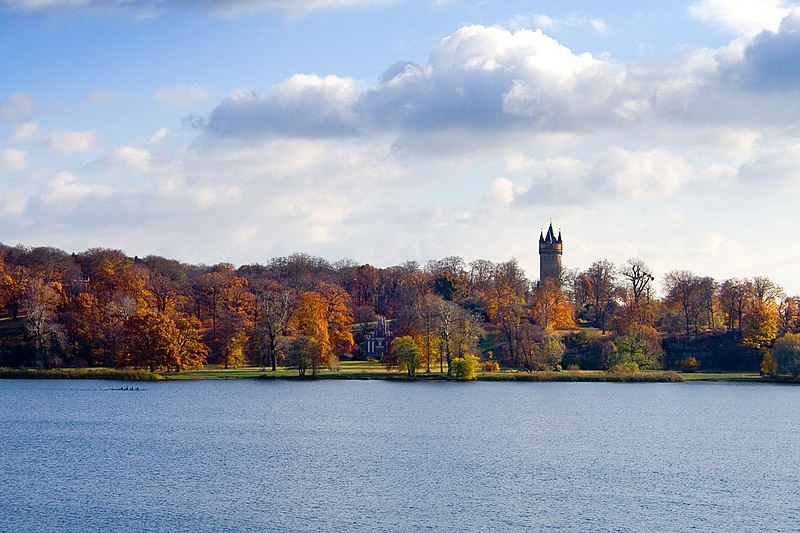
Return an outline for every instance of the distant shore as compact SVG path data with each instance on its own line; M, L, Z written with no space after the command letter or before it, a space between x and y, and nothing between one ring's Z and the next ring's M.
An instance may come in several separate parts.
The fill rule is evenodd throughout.
M439 372L437 367L427 374L423 368L414 377L409 377L405 372L389 371L380 363L361 361L342 361L338 370L321 369L316 376L307 375L300 378L295 369L280 367L275 371L259 367L243 367L226 369L218 365L210 365L201 369L186 370L179 372L150 372L146 370L139 370L104 368L60 368L47 370L28 368L0 368L0 379L96 379L134 381L229 379L292 380L378 380L401 381L458 381ZM494 372L478 372L476 381L496 382L500 381L529 382L569 382L674 383L690 381L786 382L749 373L716 373L710 372L682 373L671 371L648 371L626 374L587 370L529 372L516 370L503 370Z

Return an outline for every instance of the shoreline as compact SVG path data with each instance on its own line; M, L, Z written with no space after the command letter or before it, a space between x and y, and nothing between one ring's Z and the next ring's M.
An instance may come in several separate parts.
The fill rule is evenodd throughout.
M102 368L65 368L47 369L0 367L0 379L99 379L125 381L237 380L244 379L295 381L338 380L375 380L413 382L433 381L438 382L452 382L463 381L443 374L419 372L413 377L394 371L386 371L382 365L371 363L350 361L342 363L342 368L336 371L324 370L315 375L298 376L295 369L280 368L275 372L259 367L245 367L229 369L213 366L202 369L186 370L179 372L151 372L144 370ZM566 371L541 371L533 372L504 370L496 372L478 372L475 381L494 382L600 382L623 383L677 383L703 381L725 381L757 383L798 383L788 378L770 378L750 373L714 372L681 373L673 371L646 371L630 374L622 374L590 370Z

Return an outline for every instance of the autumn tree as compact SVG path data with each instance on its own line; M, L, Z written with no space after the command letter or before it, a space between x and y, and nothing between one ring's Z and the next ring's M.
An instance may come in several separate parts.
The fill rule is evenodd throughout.
M291 318L290 323L294 331L300 336L308 337L315 345L314 349L319 351L319 364L334 368L338 367L338 357L334 350L331 340L328 318L329 310L329 301L318 292L306 291L299 295L296 309Z
M800 296L786 297L781 303L779 307L779 334L795 334L800 333Z
M201 324L197 318L192 316L187 316L179 319L175 325L174 337L173 340L176 352L175 368L177 372L187 368L199 368L206 364L207 358L210 351L209 347L202 341Z
M106 319L105 310L95 295L84 291L73 298L64 312L64 317L67 328L67 334L73 346L77 356L82 359L84 363L91 365L114 365L114 354L105 352L104 326Z
M520 357L521 329L525 323L530 322L530 310L526 305L524 296L518 293L507 286L497 287L488 297L488 307L489 318L498 328L502 339L501 346L506 358L513 367L517 365Z
M477 379L477 370L479 362L478 356L468 353L467 353L460 357L453 359L450 375L455 378L464 381L471 381Z
M118 366L148 367L152 371L169 368L178 365L178 355L175 343L176 331L174 322L167 316L153 311L143 310L136 313L126 320L124 326L124 342L117 362Z
M35 276L34 272L26 267L6 264L1 281L0 282L0 298L4 303L5 307L10 313L12 321L16 321L26 298L28 293L28 289Z
M355 306L369 306L375 309L378 293L380 277L378 269L368 264L347 268L347 276L344 281L346 290L350 295Z
M752 279L751 286L750 299L745 305L744 313L742 319L742 343L746 346L762 349L770 346L777 336L779 319L778 300L784 296L782 288L766 277L757 277Z
M341 287L332 283L322 282L317 287L317 292L321 297L324 303L325 313L325 320L328 331L328 336L332 351L337 357L337 362L339 355L349 355L355 345L352 333L353 317L349 296Z
M186 269L177 261L151 255L144 258L143 262L150 270L150 275L147 280L146 287L150 307L162 313L174 313L186 299L184 294L187 282Z
M451 337L453 341L454 353L456 357L461 358L465 357L469 353L476 353L478 350L478 343L484 332L479 318L476 314L463 309L457 315L454 329Z
M214 347L218 350L218 354L226 368L239 366L245 362L246 358L245 350L248 343L253 326L253 320L255 309L254 295L247 290L247 280L241 277L235 276L221 292L218 302L218 321L217 334L214 338Z
M532 306L533 320L542 330L553 329L570 329L575 327L574 310L571 304L559 285L557 281L548 278L539 284L534 291ZM601 323L605 328L605 317Z
M413 317L415 328L420 337L421 356L426 368L426 373L431 373L431 365L436 357L442 357L439 350L438 335L439 331L438 324L440 310L440 306L443 305L443 300L437 295L429 294L425 294L418 299L413 308Z

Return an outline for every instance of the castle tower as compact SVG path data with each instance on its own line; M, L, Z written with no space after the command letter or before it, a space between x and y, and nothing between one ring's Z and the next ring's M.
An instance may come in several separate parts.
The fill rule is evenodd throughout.
M551 221L546 236L540 232L539 246L540 264L540 283L549 278L558 280L560 276L562 268L561 258L563 250L563 244L560 230L557 237L555 236Z

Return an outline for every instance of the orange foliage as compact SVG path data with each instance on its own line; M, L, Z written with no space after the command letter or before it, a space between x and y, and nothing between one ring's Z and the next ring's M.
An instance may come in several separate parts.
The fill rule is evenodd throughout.
M576 327L573 308L569 301L557 283L549 279L547 279L536 288L532 305L534 322L538 324L542 329L554 329L558 330L569 329Z

